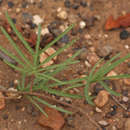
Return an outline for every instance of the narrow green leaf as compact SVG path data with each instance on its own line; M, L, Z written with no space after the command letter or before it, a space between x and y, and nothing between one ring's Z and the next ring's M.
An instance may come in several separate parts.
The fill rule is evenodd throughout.
M89 104L94 105L94 102L93 104L92 99L89 95L89 91L90 83L88 81L85 86L84 91L85 98L86 100Z
M48 88L43 87L42 90L51 94L56 94L54 95L60 96L72 98L77 98L81 99L82 97L83 96L79 95L74 94L76 95L72 94L65 93L59 90L56 90Z
M109 92L111 94L117 96L118 96L122 95L114 91L110 88L102 81L98 82L103 86L105 90Z
M35 101L29 96L26 97L30 100L30 102L36 106L41 112L43 114L47 117L49 116L47 114ZM34 95L33 98L35 97Z
M0 28L2 32L7 38L10 42L17 52L26 63L31 67L31 63L29 61L21 51L19 48L9 35L3 27L0 27Z
M37 97L34 97L32 98L43 104L49 107L57 110L68 114L72 114L72 112L65 110L62 108L55 106L57 105L52 105L42 99L41 99Z
M16 34L19 39L21 40L24 45L33 56L34 52L33 50L26 41L27 40L24 40L23 36L21 34L16 28L13 22L9 16L7 12L5 14L8 21L13 30Z

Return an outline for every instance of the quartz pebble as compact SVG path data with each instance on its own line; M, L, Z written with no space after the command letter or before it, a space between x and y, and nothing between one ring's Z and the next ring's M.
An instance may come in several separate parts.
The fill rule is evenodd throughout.
M41 55L40 55L40 63L42 63L49 56L56 52L56 50L52 48L49 48L45 51L47 54L44 53L45 52L41 53ZM48 62L42 65L43 68L50 65L53 64L54 62L53 60L51 60ZM56 60L57 56L52 59ZM47 55L48 54L48 55Z
M103 126L107 126L108 124L108 122L104 120L102 120L98 122L99 124Z
M99 108L97 107L95 108L96 112L101 113L103 111Z
M102 107L108 103L109 97L109 93L107 91L103 90L101 90L98 94L95 100L94 101L97 107Z
M62 8L58 8L57 13L57 17L63 20L66 20L68 17L68 15L66 11L61 9Z
M79 25L81 29L84 29L86 25L87 24L83 21L80 21Z
M122 99L124 102L128 102L129 98L125 96L124 95Z
M33 18L33 23L37 25L41 24L41 22L42 24L44 20L38 15L34 15Z
M44 37L45 34L49 34L49 32L48 28L43 28L41 31L41 33Z

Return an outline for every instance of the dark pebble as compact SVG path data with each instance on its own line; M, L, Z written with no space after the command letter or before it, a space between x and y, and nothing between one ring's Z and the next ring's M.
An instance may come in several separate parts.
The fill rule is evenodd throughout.
M79 5L77 4L73 4L72 7L73 9L77 10L79 7Z
M122 95L124 96L128 96L128 90L122 90Z
M14 18L12 18L13 23L16 24L16 19Z
M121 33L120 31L120 39L123 40L127 39L129 36L129 32L125 30L124 29Z
M70 0L65 0L64 5L66 8L70 8L71 7L71 3Z
M60 42L64 43L68 43L69 41L69 36L67 34L65 35L61 38Z
M25 1L23 2L22 3L22 8L26 8L28 4L29 3Z
M118 107L116 106L118 105L114 105L112 106L113 110L117 110Z
M130 118L130 112L125 112L123 115L124 118Z
M17 110L21 109L23 107L19 105L16 105L15 108Z
M116 115L117 111L116 113L116 110L114 110L110 112L111 117L112 116Z
M12 1L8 1L8 7L11 8L15 5L14 4Z
M48 34L46 34L41 38L40 47L43 48L54 39L54 36L50 33Z
M96 95L102 90L104 90L104 88L98 83L96 83L93 87L93 92L94 90L93 94Z
M43 1L40 1L38 4L38 8L42 8L43 6Z
M0 0L0 4L2 4L3 0Z
M76 29L73 28L71 31L71 35L73 35L74 36L78 34L76 33L78 33Z
M35 24L31 21L27 22L27 24L31 27L29 28L34 29L38 26Z
M2 115L2 118L5 120L9 119L8 118L8 116L9 115L6 114Z
M14 83L13 79L12 81L9 82L9 87L11 87L11 88L15 86Z
M85 1L81 1L80 4L82 7L86 7L87 6L87 2Z
M97 20L93 15L92 17L85 19L87 18L81 18L86 21L86 26L89 27L93 27L95 23L96 19Z
M27 23L33 20L33 16L29 13L26 12L22 13L22 17L24 22Z

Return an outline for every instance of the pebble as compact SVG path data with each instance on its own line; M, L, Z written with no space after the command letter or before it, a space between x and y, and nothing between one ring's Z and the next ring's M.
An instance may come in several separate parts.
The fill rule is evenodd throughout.
M96 51L97 55L102 58L108 58L111 54L113 50L112 46L108 45L104 45L106 46L99 46Z
M33 16L29 13L26 12L22 13L22 17L24 22L27 23L33 20Z
M28 2L24 1L22 3L22 8L27 8L28 4Z
M41 31L41 35L45 36L43 35L48 34L49 34L49 29L47 28L43 28Z
M3 0L0 0L0 4L2 4Z
M66 8L70 8L71 7L71 3L70 0L66 0L64 1L64 5Z
M45 52L48 53L46 54L43 52L43 53L41 53L41 55L40 55L40 63L42 63L46 58L48 58L48 55L50 56L51 55L57 51L51 47L46 50ZM53 60L51 60L41 66L44 68L44 67L49 66L55 62ZM56 60L57 56L52 59ZM47 54L49 54L47 55Z
M101 90L105 90L104 89L99 83L96 83L93 87L94 95L97 95Z
M91 27L95 25L94 24L96 19L93 15L92 17L85 19L87 18L82 18L86 20L86 25L87 27Z
M125 130L130 130L130 118L128 118L125 122Z
M84 0L80 1L80 5L83 7L86 7L87 6L87 2L85 0L83 1Z
M62 8L58 8L57 11L57 17L62 20L66 20L68 17L68 15L66 11L61 9Z
M81 52L78 57L79 57L80 60L86 60L87 59L88 51L86 48L82 48L81 51Z
M5 120L9 119L8 118L8 116L9 115L6 114L2 115L2 118Z
M71 7L76 10L79 8L79 4L75 3L74 4L73 3Z
M128 102L129 98L127 96L123 96L122 99L123 102Z
M84 29L86 27L86 23L84 21L80 21L79 25L81 29Z
M109 123L107 121L103 120L97 122L102 126L107 126Z
M129 32L125 30L124 29L121 33L120 31L120 39L122 40L126 40L129 36Z
M11 8L15 5L14 4L12 1L8 1L8 7Z
M103 111L99 108L97 107L95 108L96 112L101 113Z
M109 76L116 76L118 74L116 72L112 70L113 71L111 71L106 75Z
M38 15L34 15L33 18L33 23L37 25L38 25L44 22L44 20Z
M101 108L102 107L108 103L109 99L109 93L107 91L103 90L101 90L96 97L94 101L97 107Z

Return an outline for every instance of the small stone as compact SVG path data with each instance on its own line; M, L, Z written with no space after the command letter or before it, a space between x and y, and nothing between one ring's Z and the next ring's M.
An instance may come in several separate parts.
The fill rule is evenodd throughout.
M81 52L78 57L79 57L80 60L86 60L87 59L88 51L86 48L82 48L81 51Z
M103 120L102 120L98 122L101 126L107 126L109 123L107 121Z
M20 96L16 93L11 93L14 92L17 92L18 90L14 88L10 88L7 90L12 91L5 94L9 97L17 97Z
M88 27L90 27L94 26L94 24L96 19L93 15L92 17L88 18L87 19L85 18L83 18L84 20L86 19L86 23L87 28Z
M128 102L129 98L125 96L123 96L122 101L127 102Z
M113 50L113 49L110 45L106 45L104 46L99 46L96 51L97 55L102 58L106 58L107 59L111 54Z
M87 6L87 2L84 0L85 1L80 1L80 4L82 7L86 7Z
M128 118L125 122L125 130L130 130L130 118Z
M8 1L8 7L11 8L15 5L14 4L12 1Z
M3 0L0 0L0 4L2 4Z
M76 10L79 8L79 4L75 3L71 6L71 7Z
M96 83L93 87L93 89L94 93L93 91L94 95L97 95L101 90L105 90L104 89L99 83Z
M125 30L124 29L121 33L120 31L120 39L122 40L126 40L129 36L129 32Z
M70 8L71 7L71 3L70 0L65 0L64 5L66 8Z
M91 65L86 59L85 64L87 67L91 67Z
M109 76L117 76L117 73L116 72L112 70L113 71L111 71L106 75Z
M129 45L124 45L125 49L129 49Z
M97 107L102 107L108 103L109 97L109 93L107 91L103 90L101 90L98 94L95 100L94 101Z
M49 29L47 28L43 28L41 31L41 33L44 37L45 34L49 34Z
M123 82L124 80L124 84L129 85L130 85L130 79L124 79Z
M81 29L84 29L86 27L86 23L84 21L80 21L79 25Z
M16 8L16 13L20 13L21 9L20 8Z
M56 52L56 50L51 47L51 48L49 48L45 51L47 54L46 54L43 52L43 53L41 53L41 55L40 55L40 63L42 63L49 56ZM48 62L42 65L43 68L47 66L49 66L55 62L53 60L56 60L57 56L53 58L53 60L48 61ZM47 54L48 54L48 55Z
M101 113L103 111L99 108L97 107L95 108L96 112Z
M66 11L64 10L59 10L61 9L57 10L57 17L63 20L66 20L68 17L68 15Z
M41 18L39 15L34 15L33 18L33 23L37 25L41 24L41 22L42 24L44 20L42 19Z
M31 14L26 12L24 12L23 14L22 12L22 17L24 22L27 23L33 20L33 18Z
M22 8L27 8L28 2L24 1L22 3Z

